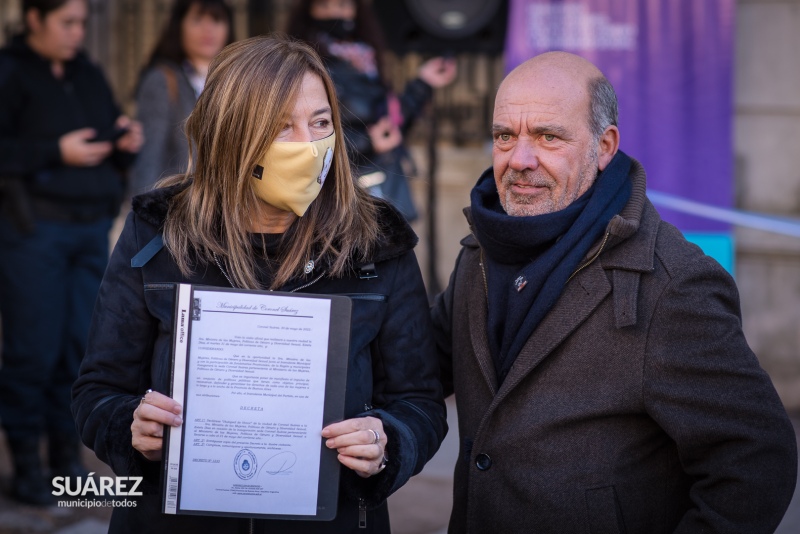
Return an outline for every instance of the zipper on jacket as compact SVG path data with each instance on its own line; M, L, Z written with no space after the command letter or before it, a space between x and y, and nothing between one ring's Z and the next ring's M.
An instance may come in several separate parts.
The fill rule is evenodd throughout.
M595 261L599 256L603 250L607 242L610 235L610 232L607 231L601 244L598 250L593 257L592 257L574 271L567 281L568 282L583 269Z
M402 399L397 401L397 402L408 406L421 415L433 426L435 426L434 422L428 414L419 407L412 403L406 400Z
M363 498L359 498L359 510L358 529L367 529L367 510L365 501Z
M250 518L252 519L249 519L249 528L248 530L249 534L254 534L254 519Z
M480 265L483 278L485 292L487 299L487 303L489 298L488 289L488 285L486 273L484 263L484 253L482 248L480 248Z
M374 293L341 293L340 295L348 297L354 300L362 300L378 302L386 302L388 299L386 295Z
M172 283L147 283L143 285L145 290L169 290L174 289L176 284Z
M497 389L496 382L496 371L492 368L488 366L484 358L477 358L480 369L487 381L491 384L495 384L492 388L493 393L495 393ZM489 299L488 288L484 258L484 253L482 248L479 248L480 252L480 261L479 263L482 273L487 304L487 314L488 312Z

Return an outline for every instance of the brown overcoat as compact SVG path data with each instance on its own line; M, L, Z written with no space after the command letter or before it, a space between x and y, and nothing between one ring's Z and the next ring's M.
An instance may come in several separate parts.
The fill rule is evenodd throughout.
M635 160L631 169L634 191L626 207L608 224L606 237L586 257L594 261L574 274L556 304L536 328L499 389L487 340L487 293L479 244L473 235L466 237L449 286L433 306L445 390L456 394L461 448L455 471L454 503L450 533L622 533L715 532L755 534L773 532L785 512L795 487L797 459L794 431L770 381L743 336L737 288L728 273L661 218L645 195L645 171Z

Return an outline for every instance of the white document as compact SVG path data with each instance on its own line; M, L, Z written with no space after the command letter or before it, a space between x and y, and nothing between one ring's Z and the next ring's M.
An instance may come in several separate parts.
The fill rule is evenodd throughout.
M173 396L180 402L185 399L183 428L170 428L164 513L224 513L256 515L268 514L308 516L317 513L323 419L332 300L272 294L192 289L187 285L180 285L178 296L173 386Z

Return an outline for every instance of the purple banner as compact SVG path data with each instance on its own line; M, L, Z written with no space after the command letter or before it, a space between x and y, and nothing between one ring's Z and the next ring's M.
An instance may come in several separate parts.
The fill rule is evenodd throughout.
M534 55L551 50L564 50L583 56L594 63L603 71L617 92L620 110L621 149L644 164L648 172L648 188L725 208L733 203L732 98L732 68L735 1L725 0L510 0L506 53L507 70L511 69ZM727 224L663 209L662 216L685 231L728 231Z

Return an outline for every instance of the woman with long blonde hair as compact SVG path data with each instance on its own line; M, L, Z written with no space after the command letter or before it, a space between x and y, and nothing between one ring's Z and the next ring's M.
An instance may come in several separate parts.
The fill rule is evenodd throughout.
M364 521L372 532L390 532L385 498L417 472L436 451L447 429L430 327L427 300L414 254L415 236L398 211L355 186L346 154L333 84L317 54L307 45L285 39L260 37L229 45L212 62L205 88L186 125L192 157L186 174L171 177L158 189L133 199L133 208L113 254L96 307L87 355L73 391L73 411L84 442L119 475L144 476L144 493L135 508L115 508L111 532L238 532L248 527L245 519L160 515L160 484L163 425L181 426L181 405L168 396L175 285L181 283L327 294L346 294L353 300L344 420L321 429L327 447L337 450L342 469L337 516L332 522L258 520L249 526L260 532L363 532Z

